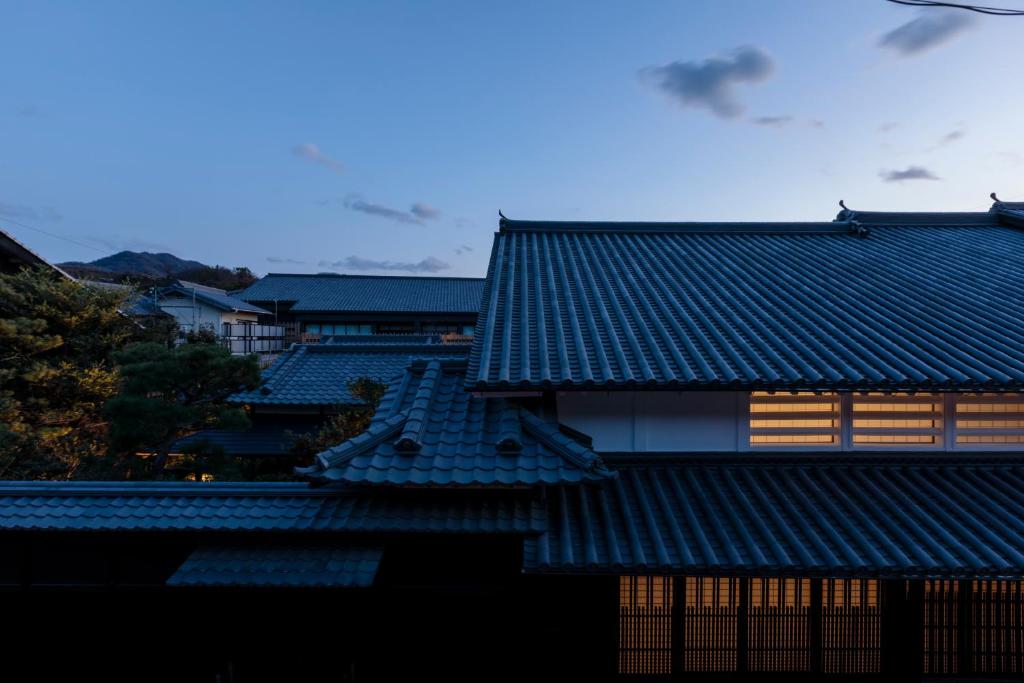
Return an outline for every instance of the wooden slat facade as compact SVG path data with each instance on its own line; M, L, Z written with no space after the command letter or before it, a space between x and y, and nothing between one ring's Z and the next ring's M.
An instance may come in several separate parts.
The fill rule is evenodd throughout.
M1024 674L1024 582L1003 580L969 580L882 581L871 579L751 578L625 576L620 578L619 673L628 676L669 678L674 676L750 674L800 674L842 677L890 673L902 676L1016 678Z

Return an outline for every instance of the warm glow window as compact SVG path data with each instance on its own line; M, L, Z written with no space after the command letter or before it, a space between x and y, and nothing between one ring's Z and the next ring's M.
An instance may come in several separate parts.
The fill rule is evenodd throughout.
M1024 448L1024 393L939 393L915 392L811 393L751 392L746 416L746 435L740 434L750 450L834 449L847 451L894 450L1008 450Z
M892 394L870 393L865 395L857 394L852 395L852 442L855 447L873 447L877 446L896 447L910 446L923 447L941 447L943 443L943 400L941 395L924 393L910 394L896 393Z
M750 397L749 412L749 442L752 447L833 447L840 443L840 403L838 394L818 394L811 392L785 393L753 392Z
M954 402L954 414L956 435L955 442L958 447L970 448L976 446L1012 446L1024 444L1024 397L1020 394L967 394L956 396Z

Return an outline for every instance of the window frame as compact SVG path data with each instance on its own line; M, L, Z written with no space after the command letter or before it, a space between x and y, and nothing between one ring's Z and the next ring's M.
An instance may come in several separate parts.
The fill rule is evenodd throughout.
M907 392L891 392L888 396L894 399L912 401L915 397L935 403L939 409L933 413L940 426L932 429L938 437L934 443L857 443L854 436L869 429L874 433L884 433L885 428L854 428L854 421L857 417L853 405L864 398L857 392L818 392L823 396L834 395L839 402L838 421L838 438L835 443L783 444L751 444L750 439L753 432L750 426L752 400L758 392L740 392L737 404L737 443L739 452L756 453L803 452L848 452L852 453L891 452L975 452L1024 451L1024 427L1001 429L993 428L988 434L1019 434L1023 440L1017 443L958 443L958 436L969 430L973 434L984 434L986 428L958 428L958 404L967 403L997 403L1005 401L1024 406L1024 392L921 392L911 395ZM982 419L1013 419L1017 416L1024 423L1024 409L1018 412L993 412L979 413ZM796 398L790 392L781 391L773 393L783 400ZM918 433L929 429L920 427L917 431L908 428L907 433ZM899 413L893 412L894 419L899 419ZM879 397L878 402L886 402L884 398Z

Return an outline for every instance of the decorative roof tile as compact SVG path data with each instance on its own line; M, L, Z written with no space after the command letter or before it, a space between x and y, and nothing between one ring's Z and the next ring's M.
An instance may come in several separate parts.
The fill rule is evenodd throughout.
M613 476L594 452L561 433L557 427L507 399L474 396L463 389L465 363L443 364L436 360L415 365L389 387L367 431L344 444L320 454L314 467L298 470L314 480L378 485L460 487L523 486L591 481Z
M893 214L844 211L834 223L782 224L620 224L503 221L496 237L470 361L467 386L479 390L598 387L939 390L1018 389L1024 385L1024 262L1008 255L1024 253L1024 231L1010 225L1000 211L968 214Z
M297 312L395 313L451 313L474 314L478 311L484 280L477 278L343 275L339 274L281 274L271 273L238 294L239 299L254 302L293 302L290 311Z

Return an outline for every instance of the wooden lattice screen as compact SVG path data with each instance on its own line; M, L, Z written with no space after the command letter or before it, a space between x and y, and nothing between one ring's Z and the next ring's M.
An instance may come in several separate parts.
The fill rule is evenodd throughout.
M971 581L971 631L972 673L985 676L999 675L1016 678L1023 672L1022 659L1024 648L1022 625L1022 584L1018 581L995 580Z
M747 669L752 672L810 672L810 612L811 600L809 579L794 579L762 578L749 580L749 592L747 626Z
M700 577L684 577L683 582L685 594L685 603L682 618L682 651L681 664L684 671L703 672L731 672L737 670L737 635L740 598L739 579Z
M621 576L619 591L619 628L618 669L620 674L637 675L669 675L672 671L672 633L673 579L664 577Z
M925 580L923 598L923 674L928 675L957 675L959 668L957 628L958 614L958 582L946 580Z
M821 632L822 672L829 674L860 674L877 673L881 671L882 650L882 604L878 581L857 579L851 580L838 580L831 579L822 581Z

